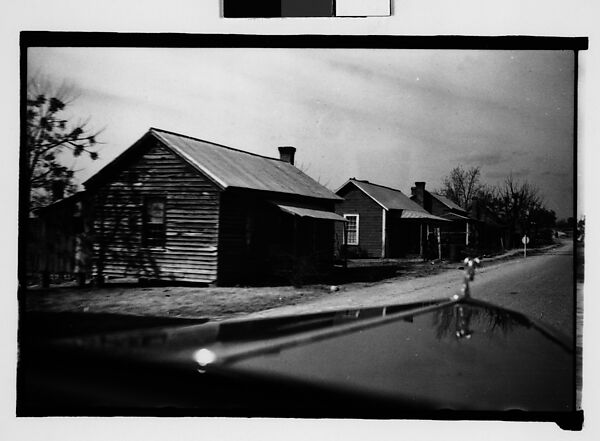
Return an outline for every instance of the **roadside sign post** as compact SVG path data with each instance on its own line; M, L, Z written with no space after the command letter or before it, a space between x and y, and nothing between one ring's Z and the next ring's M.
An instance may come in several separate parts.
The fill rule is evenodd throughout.
M437 227L437 233L438 251L438 258L441 262L442 259L441 244L441 228L439 227Z
M524 256L526 259L527 255L527 244L528 244L530 239L529 238L527 235L524 235L522 238L522 242L524 245Z

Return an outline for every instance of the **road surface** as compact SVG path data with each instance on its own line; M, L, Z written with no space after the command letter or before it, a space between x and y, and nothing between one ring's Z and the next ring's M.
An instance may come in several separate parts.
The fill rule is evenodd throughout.
M556 328L570 338L574 336L574 307L575 303L573 257L573 243L566 243L561 246L553 249L544 254L489 264L484 261L483 266L479 269L471 286L472 296L528 315ZM456 270L424 278L379 282L363 288L336 292L325 298L302 304L276 308L251 314L247 317L263 317L323 311L344 308L353 308L394 304L450 297L460 291L462 280L462 271Z

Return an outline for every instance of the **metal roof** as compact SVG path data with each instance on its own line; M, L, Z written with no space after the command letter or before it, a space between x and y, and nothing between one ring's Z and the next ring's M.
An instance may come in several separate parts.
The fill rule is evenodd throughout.
M461 207L448 198L439 194L435 193L430 193L431 195L437 199L443 204L447 207L453 210L461 211L466 213L466 210Z
M405 195L399 190L393 189L365 181L354 179L350 179L349 181L373 199L383 207L388 210L409 210L427 213L424 209Z
M442 217L448 220L470 221L474 220L466 216L460 215L456 213L449 212L444 214L443 213Z
M212 179L223 188L234 187L307 196L317 198L339 200L340 198L331 191L289 163L279 159L267 157L243 151L151 127L150 132L162 142L189 162L195 167Z
M267 157L156 128L150 128L148 132L118 157L84 183L86 187L102 180L112 170L118 169L122 163L135 154L135 148L144 143L148 136L152 136L199 171L204 174L223 189L233 187L305 196L314 198L334 200L342 200L337 195L289 163L276 158Z
M420 211L403 210L401 216L399 216L403 219L422 219L435 220L445 222L448 220L428 213L424 213Z
M345 218L335 213L327 211L306 208L276 203L274 203L278 208L285 212L293 215L297 215L301 217L308 217L312 218L330 220L344 222L348 222Z
M401 218L410 219L427 219L445 221L445 219L433 215L428 212L422 207L412 200L399 190L352 178L348 180L345 184L340 187L337 192L350 183L354 184L358 188L380 205L387 210L402 210Z

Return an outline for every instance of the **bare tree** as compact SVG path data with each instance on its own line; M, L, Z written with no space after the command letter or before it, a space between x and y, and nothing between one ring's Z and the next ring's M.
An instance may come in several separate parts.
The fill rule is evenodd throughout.
M491 190L486 188L480 181L481 173L479 166L465 169L460 165L451 170L450 174L442 180L442 186L439 193L447 197L465 210L469 209L473 197L481 194L485 194L484 189L490 194Z
M50 196L52 192L74 191L73 176L73 170L61 163L60 156L64 153L70 151L74 158L86 153L93 160L98 158L96 138L100 132L87 129L88 121L69 121L65 110L74 98L72 88L63 84L56 88L48 81L38 75L28 79L27 90L26 133L26 143L27 165L26 169L21 171L25 176L24 182L27 187L23 190L28 194L27 212L47 204L50 200Z
M523 234L528 232L531 223L536 213L544 210L543 199L537 187L526 180L522 181L516 180L511 173L498 188L496 201L497 209L499 213L511 230L512 235L519 233Z
M47 205L55 198L59 198L75 191L76 187L73 181L74 171L64 164L67 156L76 157L86 154L93 160L98 158L96 137L100 133L87 128L88 121L74 120L66 110L75 97L73 87L64 84L57 86L39 74L28 78L26 94L23 141L20 162L20 205L19 228L20 233L18 277L21 288L26 291L28 271L31 267L31 248L46 250L46 245L52 241L43 232L40 243L33 244L26 239L31 225L29 217L33 209ZM69 226L64 226L67 232Z

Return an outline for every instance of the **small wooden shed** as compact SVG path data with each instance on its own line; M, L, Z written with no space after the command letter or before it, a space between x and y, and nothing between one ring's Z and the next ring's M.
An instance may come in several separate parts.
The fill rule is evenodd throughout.
M428 253L427 230L447 221L429 213L399 190L365 181L353 178L344 183L335 193L345 199L336 205L336 212L347 220L346 237L343 239L343 230L338 228L337 233L338 243L344 243L350 257L379 258L393 258L414 255L424 256Z
M324 271L333 264L334 223L346 221L334 212L334 205L340 198L294 166L295 147L279 147L280 159L266 157L160 129L152 128L122 154L84 184L91 197L94 237L94 274L99 277L132 277L161 280L227 284L259 281L300 271Z
M88 206L86 192L81 191L65 198L60 199L45 207L37 209L34 217L29 218L29 226L27 238L27 268L30 278L35 274L41 275L42 285L47 286L52 278L62 281L73 278L77 278L80 284L84 284L89 273L88 263L90 262L91 247L87 240L87 227L85 220L89 218L86 212Z

